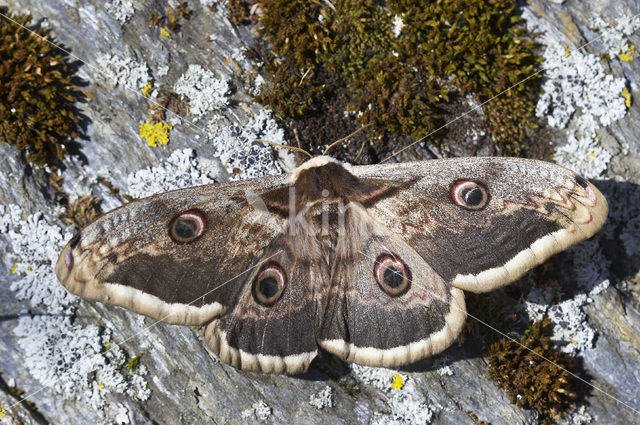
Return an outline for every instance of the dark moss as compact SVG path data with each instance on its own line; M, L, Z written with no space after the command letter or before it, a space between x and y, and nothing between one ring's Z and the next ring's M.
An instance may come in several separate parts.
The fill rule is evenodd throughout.
M523 408L535 408L540 414L542 423L549 424L562 417L572 410L577 400L577 382L569 373L575 366L574 360L554 349L550 336L552 324L549 318L533 323L524 333L523 337L518 341L505 338L492 344L485 354L490 364L489 375L512 398L512 402Z
M73 67L64 54L50 43L51 37L48 30L41 28L32 28L36 35L21 26L29 28L31 24L31 15L10 14L10 16L16 23L0 18L0 141L14 145L19 149L24 150L28 161L39 165L50 164L62 159L72 144L73 139L79 137L79 118L73 103L82 99L81 93L72 83ZM3 14L9 15L7 8L0 8Z
M189 107L182 97L174 92L169 91L162 87L161 87L155 101L149 103L149 122L153 124L166 121L168 112L170 117L173 114L183 117L188 113Z
M262 12L259 16L260 30L274 53L265 56L263 72L268 80L257 100L270 106L279 116L301 122L311 116L314 121L322 121L323 116L343 114L357 124L343 126L349 128L371 124L374 136L368 142L373 151L387 153L408 142L429 135L429 143L452 141L445 129L430 135L451 118L451 111L463 109L469 93L477 103L489 101L474 121L479 128L468 128L469 121L451 123L449 132L456 135L462 131L484 134L485 153L522 155L529 150L527 141L535 128L533 117L538 85L537 74L518 85L514 85L532 74L534 66L542 60L533 53L534 43L526 37L515 9L515 2L508 0L481 2L473 0L445 0L437 2L424 2L413 0L389 0L385 2L370 0L341 1L269 0L259 2ZM245 16L256 2L243 1L232 3L243 7L240 16ZM396 16L405 24L399 33L394 34L393 27ZM310 144L317 146L331 142L323 136ZM478 140L458 143L474 148ZM340 105L340 112L327 106ZM467 153L468 149L450 149Z
M82 229L97 219L101 214L101 209L100 207L101 199L88 196L84 196L77 199L75 203L65 205L65 211L63 215L64 220L78 229Z

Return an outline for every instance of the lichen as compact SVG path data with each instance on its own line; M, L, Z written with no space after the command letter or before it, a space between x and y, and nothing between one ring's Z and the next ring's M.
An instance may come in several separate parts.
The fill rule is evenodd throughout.
M211 164L206 161L197 159L194 149L186 149L173 152L169 158L163 163L153 167L149 167L127 175L128 194L136 198L142 198L153 194L175 189L198 185L206 184L214 182L213 177L217 177L217 172Z
M264 421L268 419L272 414L272 408L263 401L254 402L251 407L240 412L241 419L247 420L256 421L254 420Z
M207 127L207 132L209 136L209 142L215 146L217 155L229 173L229 178L233 180L265 176L265 175L280 174L283 170L280 164L276 162L272 148L264 143L256 141L255 139L263 139L278 143L284 143L284 132L277 124L268 111L261 109L245 126L211 123ZM279 157L287 158L290 153L281 151Z
M0 142L9 143L26 152L26 160L41 165L52 165L63 158L72 140L78 137L80 132L79 119L74 103L82 100L82 96L72 82L74 75L74 66L65 54L51 44L52 37L49 31L42 27L34 28L30 31L24 28L31 26L31 16L9 13L8 8L2 7L0 11L16 22L0 19Z
M9 254L3 258L5 262L17 265L18 278L13 281L9 288L21 300L25 301L29 309L46 313L36 315L22 314L13 332L17 339L17 344L23 354L25 367L33 378L47 389L67 399L81 400L91 406L102 423L129 423L128 409L114 397L114 393L126 394L137 400L145 400L151 395L143 376L148 372L143 364L130 371L125 370L126 357L121 347L111 341L111 330L94 325L84 326L73 323L72 316L80 299L69 293L57 280L53 267L62 248L71 235L62 231L58 226L50 225L42 211L23 220L21 208L15 205L0 206L0 237L8 243Z
M96 59L96 63L99 68L99 75L107 80L110 85L114 87L120 85L131 91L138 91L145 87L151 79L149 69L145 62L139 62L129 57L122 57L108 53L102 53Z
M153 88L153 81L151 80L149 80L145 86L140 89L141 93L145 96L152 92Z
M574 360L554 349L550 336L552 326L551 321L547 318L532 324L524 333L523 337L518 342L505 338L493 343L485 354L488 358L490 364L489 375L501 388L505 389L512 402L521 407L534 408L539 412L543 423L551 423L555 420L566 415L573 407L577 401L577 382L566 370L572 370L574 366Z
M446 105L460 103L470 93L481 103L529 76L540 58L532 53L533 42L527 38L515 13L515 3L504 0L490 2L458 1L423 2L412 0L389 0L381 3L369 0L321 2L271 0L260 2L259 28L273 53L265 53L264 73L267 81L257 99L271 108L301 135L311 119L332 123L308 132L301 139L304 147L311 149L344 136L362 125L373 124L372 131L361 135L371 155L375 156L393 149L393 145L425 136L444 122ZM500 152L519 153L529 130L533 129L535 90L538 76L533 76L504 94L501 100L484 107L484 123ZM358 152L361 143L357 142L334 154ZM226 3L237 13L238 2ZM442 140L447 138L440 133L435 138Z
M382 425L399 424L416 424L425 425L431 423L434 415L434 408L427 401L426 397L418 388L414 379L407 375L390 369L370 367L352 364L352 372L356 379L379 390L381 397L386 401L388 412L375 412L372 423ZM394 380L399 383L400 379L403 384L401 388L394 387Z
M120 24L124 24L133 16L134 12L134 6L132 0L111 0L105 4L105 8Z
M331 387L327 385L322 390L317 393L311 395L309 399L309 404L319 410L323 409L326 407L333 407L333 395L334 391Z
M599 15L594 15L590 21L590 25L598 34L598 39L605 47L607 55L611 58L619 57L623 61L633 59L633 54L635 50L635 46L629 42L628 38L640 28L640 16L625 17L612 23L608 23Z
M545 47L543 53L545 60L545 79L542 85L543 90L536 107L536 115L545 119L550 126L559 129L566 129L567 143L554 150L553 159L558 163L579 173L588 178L599 178L606 170L612 155L599 141L598 131L623 117L630 105L630 97L624 95L628 81L607 73L602 63L603 59L597 55L584 53L579 49L570 49L549 35L543 35L538 39ZM616 51L621 48L630 48L626 42L625 34L640 25L640 20L633 19L622 22L616 32L610 29L603 32L605 46ZM552 33L552 28L527 8L524 15L531 31L539 31L543 33ZM597 26L603 28L603 21Z
M169 135L170 131L173 127L169 124L160 122L156 123L151 123L147 122L139 126L140 132L140 137L144 139L149 146L153 147L157 147L157 144L166 145L169 143Z
M175 92L186 97L189 104L189 113L193 115L196 120L200 118L209 112L222 109L227 106L229 101L228 96L231 89L227 80L216 78L214 73L204 69L201 65L191 64L175 85Z

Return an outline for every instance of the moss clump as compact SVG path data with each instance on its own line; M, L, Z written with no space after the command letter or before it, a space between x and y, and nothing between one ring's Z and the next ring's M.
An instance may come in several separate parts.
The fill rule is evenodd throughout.
M139 354L135 356L128 359L126 368L129 372L130 371L138 366L142 354Z
M445 0L434 2L411 0L335 0L331 2L300 0L267 0L261 2L260 29L272 52L265 55L264 71L267 81L257 100L268 105L298 131L304 130L308 117L343 116L341 121L333 119L333 127L319 133L307 148L331 142L330 134L336 132L344 135L363 125L372 124L372 130L365 136L374 153L388 152L402 144L425 136L446 122L449 105L466 103L469 94L479 103L490 99L531 74L534 66L542 60L532 52L534 45L526 36L519 24L520 19L515 13L516 3L510 0L479 2L475 0ZM523 140L535 126L533 120L538 78L534 76L503 94L499 101L493 101L483 107L483 115L478 118L493 144L492 152L521 154ZM439 132L430 139L451 142L446 133ZM236 6L232 11L239 22L242 15ZM247 10L251 2L243 1L243 10Z
M577 399L576 390L576 382L571 375L561 368L571 370L574 366L574 360L554 349L549 335L551 331L551 320L546 318L541 321L535 322L524 332L524 336L517 342L505 338L491 345L486 354L490 364L489 377L498 383L499 387L505 389L514 403L521 407L534 408L541 414L543 423L550 423L568 413L573 407ZM529 350L534 350L537 355Z
M100 202L102 201L98 198L93 198L89 196L84 196L77 199L75 203L65 205L65 211L62 216L67 223L71 224L78 229L82 229L94 221L101 213Z
M0 20L0 141L12 144L26 152L26 159L32 163L53 165L57 160L62 160L72 139L79 137L79 120L73 104L80 99L80 93L71 82L71 66L68 60L58 49L48 42L50 35L48 31L42 28L32 30L39 36L33 34L20 26L30 27L31 15L9 14L16 23L4 19ZM7 8L0 8L3 14L9 15Z

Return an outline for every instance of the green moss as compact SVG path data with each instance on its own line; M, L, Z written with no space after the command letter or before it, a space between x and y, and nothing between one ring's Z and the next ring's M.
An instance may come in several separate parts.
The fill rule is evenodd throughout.
M505 389L507 393L518 406L528 408L535 408L541 415L543 423L550 423L566 415L573 407L577 400L576 389L578 384L569 373L562 369L571 370L574 366L574 360L554 349L549 335L552 327L550 319L546 319L533 323L524 333L523 337L517 342L506 338L492 344L486 353L490 364L489 374L491 379L497 382L499 387Z
M534 107L538 89L538 75L515 87L512 86L531 74L541 59L532 52L534 45L525 35L515 14L515 2L508 0L479 1L473 0L446 0L435 2L411 0L390 0L383 2L372 0L335 0L331 2L316 0L267 0L261 2L260 30L272 53L266 55L263 71L267 80L258 98L297 129L305 128L295 123L309 116L321 120L323 116L341 114L348 117L330 132L342 131L343 136L361 125L372 124L372 133L367 136L370 150L379 154L397 149L399 145L425 136L445 123L452 105L466 104L466 95L471 94L476 101L481 103L509 88L500 98L487 104L477 120L492 142L492 152L520 154L527 138L534 128ZM314 142L300 141L309 149L334 141L322 130ZM447 133L441 131L430 137L430 141L450 142ZM399 34L394 34L394 21L400 19L404 24ZM243 1L243 10L249 8L252 2ZM468 131L468 121L463 128ZM341 110L334 109L340 103Z
M126 368L127 368L128 371L130 371L136 367L139 363L142 354L139 354L135 356L128 359Z
M25 151L27 160L41 165L50 164L62 159L72 140L79 136L79 120L73 104L80 99L80 94L71 82L72 73L69 61L59 50L47 41L51 38L49 32L41 27L33 29L41 38L17 25L30 26L31 15L10 14L11 17L17 24L4 19L0 20L0 141L12 144ZM3 14L8 14L7 8L0 8Z

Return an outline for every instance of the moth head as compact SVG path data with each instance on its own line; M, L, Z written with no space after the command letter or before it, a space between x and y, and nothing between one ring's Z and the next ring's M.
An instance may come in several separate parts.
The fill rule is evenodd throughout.
M283 268L277 262L269 262L262 266L254 279L252 287L252 292L254 300L259 304L266 307L273 306L281 297L287 285L287 276Z
M193 242L205 233L207 226L205 214L197 210L188 210L178 215L170 222L169 229L169 235L173 241L179 244L183 244Z
M411 273L409 268L403 260L397 255L390 253L382 253L375 262L373 273L376 280L381 289L391 296L396 297L400 296L407 292L410 287L411 279Z
M458 180L452 185L450 195L453 202L457 205L468 210L482 210L488 205L490 198L489 192L484 184L480 182L472 180Z

